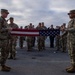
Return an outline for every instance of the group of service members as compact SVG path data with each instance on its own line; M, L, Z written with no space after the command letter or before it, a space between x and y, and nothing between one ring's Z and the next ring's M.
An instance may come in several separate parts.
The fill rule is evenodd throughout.
M49 35L51 36L20 36L19 40L19 44L20 48L23 48L24 43L25 45L24 41L28 42L27 43L27 51L32 51L33 49L34 46L35 48L35 41L37 41L37 46L39 51L46 50L46 48L45 43L47 38L49 38L49 47L51 48L55 48L56 46L56 52L59 51L66 52L66 45L67 41L66 43L67 39L66 36L63 36L64 33L66 28L66 24L64 23L60 26L56 26L56 27L55 29L53 25L51 25L51 26L47 28L44 24L44 22L41 23L40 22L36 28L34 28L34 26L31 22L27 27L26 25L24 29L27 29L32 30L30 29L34 30L32 29L43 30L48 30L46 29L50 30L48 29L52 30L56 29L60 30L60 34L55 36L51 35L53 36ZM22 25L21 28L22 29L23 29ZM55 43L55 44L54 45L54 43Z
M19 28L17 24L14 23L14 18L12 17L9 18L9 20L4 19L7 18L7 17L9 13L7 9L1 9L0 24L0 43L1 55L0 59L1 57L0 61L1 67L1 71L5 71L8 72L12 69L10 68L12 67L6 66L6 61L8 58L9 55L9 59L17 59L15 58L16 54L16 49L17 41L18 37L16 36L11 35L11 33L12 29ZM62 47L62 52L66 52L66 48L67 48L69 53L71 61L71 66L67 68L66 69L67 72L70 73L75 73L75 10L71 10L68 14L70 19L71 19L68 24L68 26L66 29L66 25L64 22L63 25L59 27L60 26L56 26L56 29L60 29L60 36L58 33L58 35L54 37L55 36L49 36L50 40L50 47L53 48L54 48L54 39L56 40L56 44L57 50L55 51L59 51ZM45 41L47 37L48 36L37 36L37 43L38 49L39 51L44 50L45 50L46 46L45 48ZM26 36L25 38L27 42L27 51L32 51L32 49L35 45L35 38L36 40L35 36ZM42 30L51 29L53 30L54 29L52 24L51 27L47 28L48 27L44 26L44 22L40 23L39 24L35 29L33 24L32 26L32 23L29 24L31 25L25 26L25 29L30 29L28 30L33 29ZM22 46L20 43L20 47L23 48L23 41L21 39L22 38L24 41L24 37L21 37L20 37L20 41L21 43L22 41ZM7 21L11 21L10 22L8 25ZM66 46L67 43L67 47Z

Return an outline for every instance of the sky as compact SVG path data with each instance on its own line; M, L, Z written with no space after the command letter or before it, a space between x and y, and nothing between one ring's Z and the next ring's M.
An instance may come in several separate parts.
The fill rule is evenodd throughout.
M0 0L0 9L7 9L10 13L7 18L8 20L10 17L14 17L14 22L20 26L18 27L22 26L25 27L25 26L30 24L31 23L36 27L39 23L40 22L44 22L45 26L50 27L51 23L52 24L55 26L53 27L58 26L59 26L63 24L64 23L68 24L69 19L70 20L67 14L70 10L75 9L75 0Z

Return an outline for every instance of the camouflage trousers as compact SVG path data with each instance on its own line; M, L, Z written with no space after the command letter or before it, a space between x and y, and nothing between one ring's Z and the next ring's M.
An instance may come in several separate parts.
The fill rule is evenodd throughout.
M57 51L60 50L60 37L56 36L56 45Z
M68 46L68 52L70 56L71 62L71 64L75 66L75 42L73 41L74 42L70 41L69 41L67 42Z
M42 43L40 39L37 40L38 44L38 46L39 52L42 48Z
M28 50L31 50L32 48L32 40L31 39L27 39L27 46Z
M9 41L7 40L1 40L1 66L5 65L7 59L9 54Z
M38 43L38 48L40 52L41 49L45 49L45 40L44 39L40 39L40 37L37 41Z
M67 42L67 38L65 37L63 37L62 40L62 51L65 52L66 50L66 48L67 44L66 46Z
M11 39L9 40L10 44L10 48L9 46L10 50L10 57L11 57L15 58L16 54L16 48L17 40L15 39Z
M42 42L42 49L45 49L45 40L40 41Z

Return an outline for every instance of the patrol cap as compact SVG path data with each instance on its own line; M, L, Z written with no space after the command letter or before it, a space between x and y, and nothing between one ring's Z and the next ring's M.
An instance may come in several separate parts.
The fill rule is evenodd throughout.
M5 13L9 14L8 10L6 9L1 9L1 13L5 12Z
M70 15L71 14L75 14L75 10L69 10L71 11L67 14Z
M8 18L11 19L15 19L12 17Z

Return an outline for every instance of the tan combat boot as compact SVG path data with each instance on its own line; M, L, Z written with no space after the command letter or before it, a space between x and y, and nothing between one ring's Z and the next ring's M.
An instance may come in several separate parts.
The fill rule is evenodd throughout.
M68 67L67 66L66 70L70 69L72 66Z
M6 68L11 69L11 67L4 65Z
M11 70L5 66L2 66L1 71L9 72Z
M71 66L71 67L66 69L67 72L70 73L75 73L75 66Z

